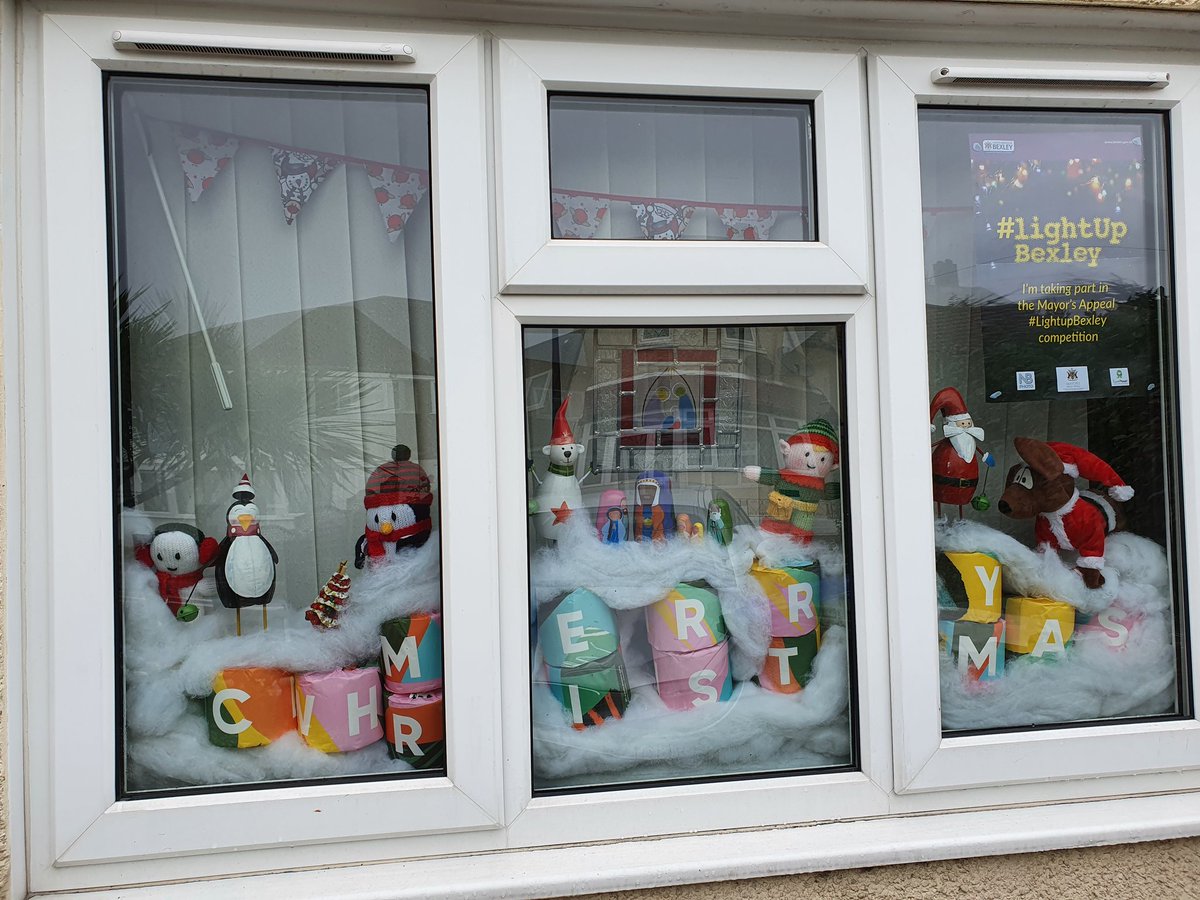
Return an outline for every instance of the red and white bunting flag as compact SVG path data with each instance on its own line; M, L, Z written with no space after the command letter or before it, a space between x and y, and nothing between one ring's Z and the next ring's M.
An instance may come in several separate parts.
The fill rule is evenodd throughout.
M610 203L610 199L586 195L580 195L563 192L553 192L552 197L552 211L553 237L565 239L590 239L594 237L607 216Z
M718 212L719 218L726 228L726 235L729 240L760 241L769 240L770 229L777 222L778 212L768 207L756 207L736 206L720 208Z
M651 199L631 203L636 218L646 238L656 240L675 240L681 237L695 211L695 207L688 205L674 205Z
M195 202L213 183L217 175L228 167L239 147L239 140L231 135L189 126L176 126L173 131L185 179L186 190L191 201Z
M383 216L389 240L395 241L427 191L429 186L428 173L401 167L392 167L374 163L369 163L364 166L377 203Z
M270 150L280 185L285 220L289 225L294 223L303 205L330 173L344 162L341 158L328 156L291 149L284 149L271 146Z

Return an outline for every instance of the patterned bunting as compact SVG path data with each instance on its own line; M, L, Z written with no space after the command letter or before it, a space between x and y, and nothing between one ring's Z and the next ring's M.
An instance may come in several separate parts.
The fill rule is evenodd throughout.
M653 200L631 203L636 218L645 236L654 240L675 240L681 238L696 208L687 204L678 206Z
M395 241L429 188L428 173L402 167L393 167L372 163L365 165L365 170L384 219L389 240Z
M343 163L342 158L290 149L284 149L271 146L270 150L280 184L285 220L289 225L294 223L303 205L330 173Z
M180 126L173 129L175 139L185 179L186 190L191 201L195 202L213 183L217 175L226 169L240 146L238 139L231 135L209 131L189 126Z
M554 229L553 237L567 239L589 239L594 237L607 215L610 203L610 199L584 195L578 195L566 193L552 193L552 218Z
M729 240L760 241L769 240L769 231L778 218L778 212L768 207L724 207L718 210L719 218L726 228L726 235Z

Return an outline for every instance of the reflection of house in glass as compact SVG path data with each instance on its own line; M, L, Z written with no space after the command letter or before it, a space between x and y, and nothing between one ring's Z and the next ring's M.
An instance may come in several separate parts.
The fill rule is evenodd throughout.
M578 438L586 444L585 461L599 475L588 484L607 484L622 474L654 469L676 472L728 473L726 489L755 496L758 490L740 477L745 465L776 466L779 444L814 417L840 423L838 342L834 331L826 327L785 326L737 329L739 342L729 341L726 328L672 328L672 347L645 347L638 329L599 329L593 332L564 329L526 332L526 379L548 378L551 387L544 402L529 414L529 458L536 458L550 429L555 397L584 395L585 402L572 401L570 417ZM676 384L694 399L695 424L670 403Z
M389 296L213 325L208 332L228 383L235 407L224 411L213 387L202 337L197 330L183 336L162 308L136 304L123 331L131 359L128 401L123 411L125 502L155 524L182 520L219 536L232 486L243 471L252 473L264 524L282 560L281 578L294 574L295 590L307 595L317 571L335 566L350 550L363 525L362 493L368 473L388 458L394 444L404 443L437 484L436 402L432 310L428 303Z
M643 397L640 425L641 429L668 432L696 429L697 425L697 402L687 379L683 374L672 368L665 371L655 377L646 388Z
M697 402L687 379L683 374L672 368L659 374L645 387L639 424L642 429L650 431L670 431L691 430L697 428Z

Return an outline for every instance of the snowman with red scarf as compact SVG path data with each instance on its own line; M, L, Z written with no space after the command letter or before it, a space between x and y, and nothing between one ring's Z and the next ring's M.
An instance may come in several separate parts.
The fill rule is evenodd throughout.
M153 569L157 578L160 595L172 613L183 621L194 619L199 612L191 600L215 597L217 593L214 576L206 575L204 570L213 565L218 552L218 542L191 525L183 523L171 523L157 527L149 544L138 547L135 554L138 561Z
M364 497L366 516L365 530L355 546L355 568L362 569L368 560L377 563L395 557L402 549L419 547L426 543L432 531L431 508L433 500L428 475L420 465L412 461L410 448L400 443L392 449L392 459L376 468L368 480Z

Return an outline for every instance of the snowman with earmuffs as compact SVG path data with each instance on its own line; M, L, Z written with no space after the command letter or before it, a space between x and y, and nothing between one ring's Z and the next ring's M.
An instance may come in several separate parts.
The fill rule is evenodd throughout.
M159 593L173 615L181 621L193 621L199 614L199 605L206 605L203 601L217 595L215 579L212 575L206 575L205 570L213 565L218 553L218 543L214 538L205 536L197 527L183 523L167 523L156 528L148 545L138 547L135 554L138 561L154 570L158 583ZM202 601L198 604L192 600Z
M580 485L591 474L586 472L582 478L577 478L575 472L585 450L584 445L577 442L566 419L566 413L570 398L569 394L556 411L550 443L544 446L542 452L549 460L545 477L540 480L530 465L530 472L538 487L530 512L534 515L538 534L546 540L557 541L559 533L575 511L581 509L583 504Z

